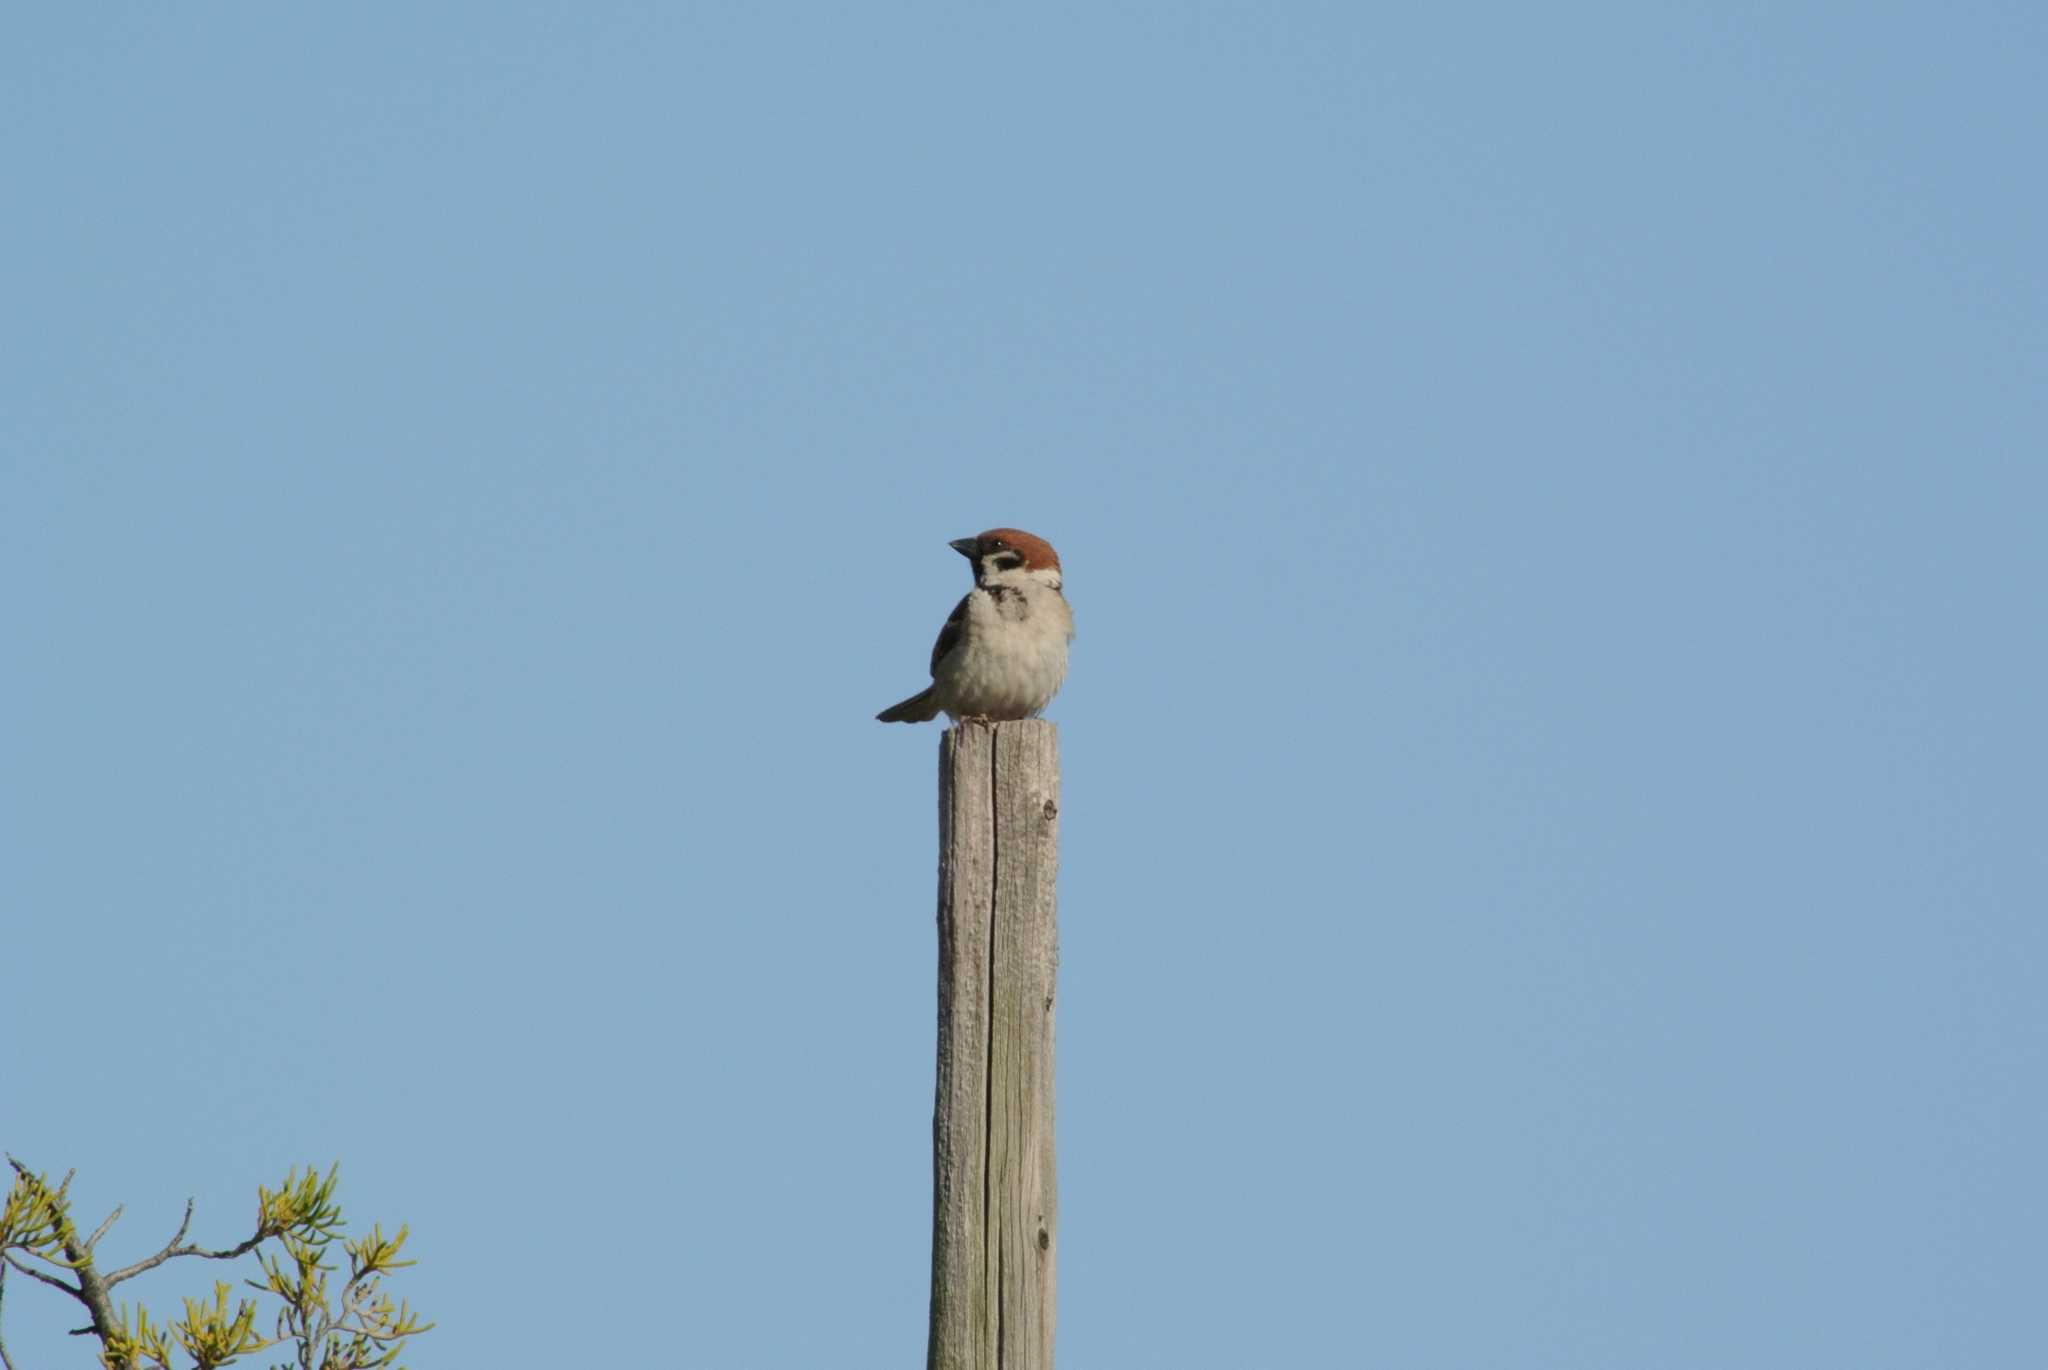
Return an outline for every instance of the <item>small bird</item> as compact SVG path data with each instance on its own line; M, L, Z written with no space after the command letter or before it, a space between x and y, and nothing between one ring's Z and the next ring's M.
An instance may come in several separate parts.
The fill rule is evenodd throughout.
M971 562L976 585L953 610L934 644L930 666L932 685L876 715L883 722L923 722L943 711L955 720L1014 720L1037 716L1060 688L1067 669L1069 644L1074 634L1072 612L1063 594L1060 561L1051 545L1035 535L1012 528L996 528L948 544Z

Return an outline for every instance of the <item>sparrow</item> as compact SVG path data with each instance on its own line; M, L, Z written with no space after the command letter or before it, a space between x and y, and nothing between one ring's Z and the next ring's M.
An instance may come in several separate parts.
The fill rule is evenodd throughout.
M976 584L951 612L934 645L930 661L931 686L877 714L883 722L923 722L943 711L954 720L1017 720L1039 715L1060 688L1067 669L1069 644L1074 634L1072 614L1063 592L1060 560L1051 545L1035 535L1012 528L996 528L948 544L971 563Z

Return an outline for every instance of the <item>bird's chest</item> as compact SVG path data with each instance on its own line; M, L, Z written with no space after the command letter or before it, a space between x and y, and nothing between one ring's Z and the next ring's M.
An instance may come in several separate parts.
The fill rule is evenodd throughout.
M965 645L989 656L1031 655L1056 647L1063 653L1069 633L1069 620L1064 611L1064 601L1056 594L1033 594L1007 587L993 587L975 593L969 605Z
M977 592L970 601L961 643L949 657L944 671L954 698L973 710L1014 705L1032 709L1039 708L1064 676L1066 666L1068 622L1058 597L1031 596L1016 589L1001 588Z

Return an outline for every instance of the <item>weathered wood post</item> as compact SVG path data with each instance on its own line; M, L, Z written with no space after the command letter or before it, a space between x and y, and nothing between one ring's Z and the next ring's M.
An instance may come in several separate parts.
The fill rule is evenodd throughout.
M937 1089L934 1122L934 1214L928 1370L1052 1370L1057 1223L1054 1129L1054 993L1058 953L1055 902L1059 778L1056 727L1048 721L956 725L941 738Z

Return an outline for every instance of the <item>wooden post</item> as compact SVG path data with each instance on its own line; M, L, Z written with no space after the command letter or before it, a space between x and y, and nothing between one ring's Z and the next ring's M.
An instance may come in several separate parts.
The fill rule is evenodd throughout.
M1052 1370L1057 1229L1054 1129L1054 988L1058 953L1055 911L1058 793L1057 728L1048 721L958 725L942 735L940 753L939 1011L934 1144L934 1217L928 1370Z

